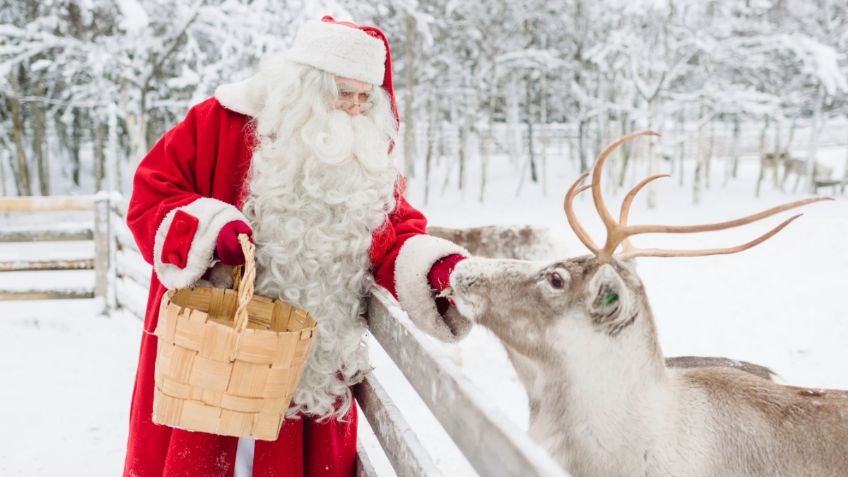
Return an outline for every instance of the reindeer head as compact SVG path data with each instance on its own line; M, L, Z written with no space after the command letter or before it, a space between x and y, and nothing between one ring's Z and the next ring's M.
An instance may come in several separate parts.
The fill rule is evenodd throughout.
M685 226L647 225L629 226L627 222L630 206L637 193L647 184L666 175L654 175L637 184L624 198L618 220L614 219L602 199L600 182L603 165L610 154L624 142L641 135L657 135L649 130L624 136L606 148L599 156L593 170L592 185L580 187L588 174L581 176L567 191L564 206L568 221L577 236L593 254L548 264L521 261L472 258L459 263L451 278L452 292L460 313L493 331L509 349L534 360L565 358L570 362L576 354L586 359L605 359L612 354L641 365L639 349L643 351L642 357L659 367L662 361L650 308L643 285L632 267L630 259L641 256L665 257L728 254L743 251L767 240L801 215L795 215L756 239L735 247L693 250L636 249L629 244L629 236L647 233L690 233L719 230L747 224L784 211L827 198L813 198L793 202L742 218L721 223ZM573 200L581 192L591 188L596 208L607 230L605 245L599 248L583 228L574 213Z

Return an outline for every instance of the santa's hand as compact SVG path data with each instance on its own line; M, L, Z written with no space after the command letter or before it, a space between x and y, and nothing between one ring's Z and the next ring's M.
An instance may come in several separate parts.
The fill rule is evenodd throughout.
M467 258L458 254L452 254L441 259L432 266L428 274L428 280L431 287L436 293L435 301L438 312L443 316L451 305L450 298L443 296L445 291L450 287L450 276L457 264L461 261Z
M239 234L247 234L253 243L253 232L249 225L240 219L226 223L221 229L218 235L216 245L216 253L219 260L226 265L243 265L245 262L244 254L240 243L238 239Z

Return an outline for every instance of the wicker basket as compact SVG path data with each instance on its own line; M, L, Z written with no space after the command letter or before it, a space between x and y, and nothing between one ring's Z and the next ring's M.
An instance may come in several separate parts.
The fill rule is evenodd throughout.
M239 269L234 272L234 290L211 288L188 288L167 292L161 302L158 325L154 333L158 338L158 350L156 362L153 419L155 423L194 431L267 440L276 440L293 393L302 374L308 350L316 333L316 322L305 310L293 307L281 301L253 295L255 274L254 247L245 235L239 235L246 259L243 279L239 280Z

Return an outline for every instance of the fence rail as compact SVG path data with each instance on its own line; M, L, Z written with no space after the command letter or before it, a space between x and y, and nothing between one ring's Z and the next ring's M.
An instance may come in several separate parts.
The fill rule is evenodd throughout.
M0 272L19 271L45 271L68 270L82 270L95 268L95 260L93 259L71 259L65 260L57 259L35 260L0 261Z
M0 212L36 212L59 211L86 211L93 210L94 204L95 196L49 196L45 197L9 197L0 199Z
M478 394L455 366L431 351L395 300L387 291L380 288L373 291L369 304L369 320L371 332L415 389L477 472L483 476L547 476L558 477L567 475L546 453L496 410L472 397ZM54 231L35 229L8 231L0 237L0 241L53 240L94 240L96 259L66 260L31 260L22 265L19 261L0 263L0 270L95 269L94 286L48 290L0 290L0 300L102 297L107 310L124 309L143 319L151 276L151 266L144 261L126 224L126 201L119 195L101 193L94 197L56 200L0 200L0 211L90 210L94 212L94 226ZM403 407L392 401L383 384L372 374L354 389L357 400L395 472L400 476L438 477L443 475L404 416ZM356 475L371 477L377 475L368 450L359 443Z
M54 230L44 227L11 228L0 232L0 242L9 243L40 241L56 241L95 240L95 258L15 259L0 262L0 272L33 272L87 270L95 270L95 286L59 287L49 287L25 289L15 288L0 289L0 300L82 299L100 297L104 296L107 285L108 264L109 232L102 212L103 204L109 201L109 194L102 193L95 196L65 196L0 198L0 213L28 213L82 211L94 211L94 227L77 225L69 227L61 227Z
M391 295L383 288L373 290L369 305L369 329L377 340L400 369L478 473L487 476L563 476L567 475L550 457L523 432L513 425L496 409L474 398L480 392L475 392L473 386L454 365L429 349L419 337L419 333Z
M95 298L95 292L93 287L82 287L76 288L61 289L63 288L37 289L7 290L0 290L0 301L15 300L37 300L60 299L88 299Z
M77 227L57 229L44 227L8 228L10 229L0 230L0 242L29 242L52 241L82 241L93 240L94 236L93 226L77 226Z

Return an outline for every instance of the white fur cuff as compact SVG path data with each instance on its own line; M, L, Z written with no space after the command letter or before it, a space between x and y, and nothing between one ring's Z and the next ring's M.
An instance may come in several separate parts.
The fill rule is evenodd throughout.
M399 302L415 325L424 331L441 340L451 342L462 338L470 331L471 322L459 315L452 306L443 318L436 307L427 276L432 267L439 259L454 254L470 256L467 250L447 240L427 235L416 235L405 242L400 251L395 264L395 284Z
M246 217L234 206L216 199L208 198L200 198L184 206L170 211L165 217L156 232L154 247L154 267L160 281L168 289L184 288L192 285L202 277L211 264L219 232L224 225L235 220L247 221ZM180 210L198 219L198 225L187 255L185 268L181 268L173 264L162 262L162 255L164 244L175 215Z

